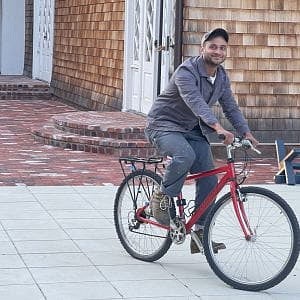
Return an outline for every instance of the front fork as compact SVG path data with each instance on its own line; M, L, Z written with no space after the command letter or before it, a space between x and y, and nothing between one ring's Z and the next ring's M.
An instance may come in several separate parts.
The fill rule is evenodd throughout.
M251 240L252 236L253 236L253 232L251 229L250 225L244 206L245 200L246 200L243 194L241 193L240 188L237 183L234 181L230 183L230 190L232 198L234 209L236 215L241 228L247 241Z

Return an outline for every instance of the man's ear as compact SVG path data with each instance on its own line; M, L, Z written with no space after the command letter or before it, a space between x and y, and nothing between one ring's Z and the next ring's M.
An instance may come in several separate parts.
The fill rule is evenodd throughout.
M204 48L205 47L201 46L200 47L199 51L202 56L204 49Z

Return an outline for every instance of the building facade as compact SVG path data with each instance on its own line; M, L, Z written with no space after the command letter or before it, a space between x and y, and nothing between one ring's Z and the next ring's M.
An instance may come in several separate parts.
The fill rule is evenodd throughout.
M291 0L246 0L242 1L230 0L200 1L188 0L47 0L25 0L25 9L24 74L36 78L49 82L54 95L91 110L128 110L146 114L156 96L165 86L170 75L179 62L191 56L198 55L200 39L203 33L215 27L224 27L230 34L230 45L225 66L230 76L234 94L251 127L261 141L273 142L276 137L292 142L300 142L300 18L300 2ZM228 125L217 106L214 111L222 118L222 123ZM1 42L0 56L4 50ZM1 0L2 5L11 1ZM2 9L1 22L5 18Z

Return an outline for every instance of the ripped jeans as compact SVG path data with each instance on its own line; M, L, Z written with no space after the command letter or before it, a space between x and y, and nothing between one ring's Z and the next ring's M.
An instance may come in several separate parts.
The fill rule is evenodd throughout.
M176 197L181 191L186 177L188 173L192 174L197 172L209 170L214 168L213 159L209 143L200 130L196 129L185 133L168 131L160 131L146 128L145 132L146 136L152 145L154 145L162 156L169 156L172 158L169 164L167 165L161 188L162 192L171 197ZM196 180L196 185L195 206L198 207L204 200L209 193L216 185L218 180L216 175ZM196 223L202 226L205 222L205 219L209 211L209 209Z

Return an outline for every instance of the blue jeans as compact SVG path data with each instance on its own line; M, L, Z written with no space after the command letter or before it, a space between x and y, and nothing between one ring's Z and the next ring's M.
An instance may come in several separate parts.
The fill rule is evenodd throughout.
M209 143L206 138L199 129L194 130L184 133L180 132L162 131L147 129L145 131L146 136L152 145L154 145L162 156L169 156L172 158L166 169L163 179L161 188L163 192L171 197L176 197L180 193L187 175L190 171L191 174L212 169L214 168L213 159ZM198 207L204 200L209 193L216 185L218 180L216 176L211 176L196 180L196 185L195 206ZM196 223L200 225L204 225L208 210Z

